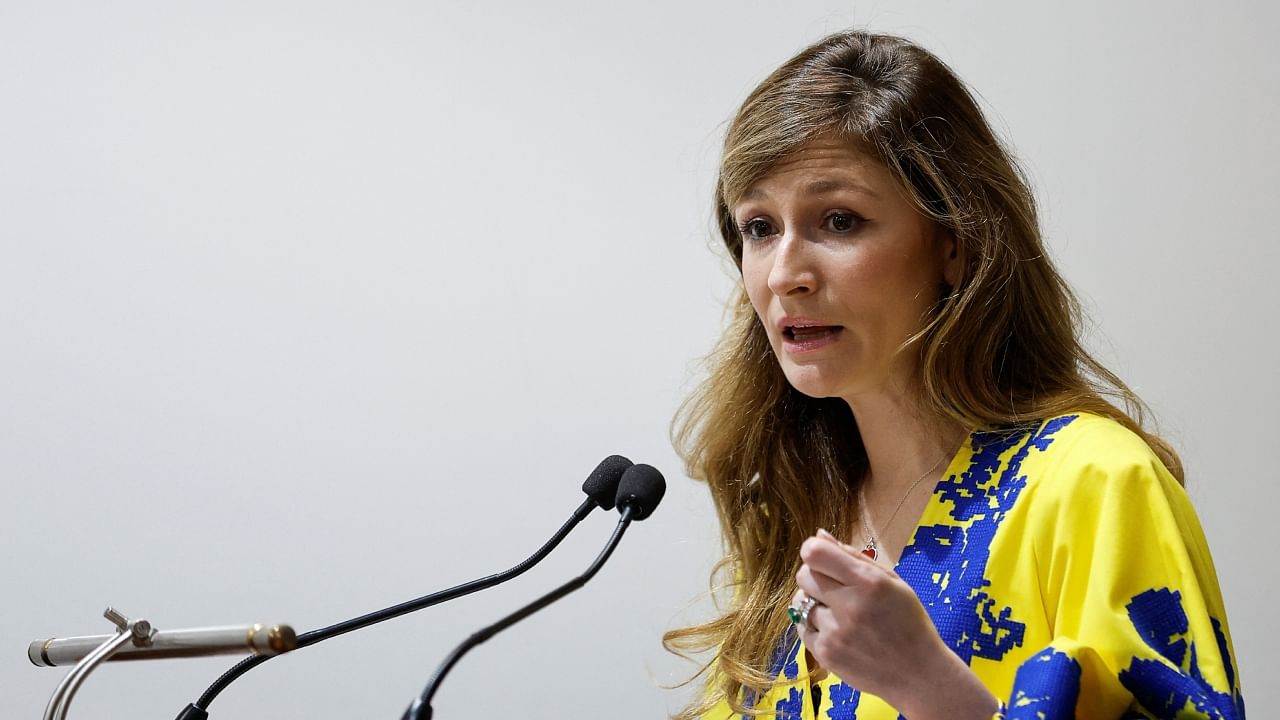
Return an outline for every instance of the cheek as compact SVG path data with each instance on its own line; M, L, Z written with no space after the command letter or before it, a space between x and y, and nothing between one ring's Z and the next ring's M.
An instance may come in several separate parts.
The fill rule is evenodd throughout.
M744 259L742 267L742 278L744 290L758 317L764 322L772 295L767 282L768 278L767 273L762 271L757 264L751 263Z
M851 295L863 302L884 306L885 310L897 309L906 312L922 303L933 303L936 299L939 278L934 278L932 271L919 257L885 253L860 257L844 264L834 281L843 287L852 289Z

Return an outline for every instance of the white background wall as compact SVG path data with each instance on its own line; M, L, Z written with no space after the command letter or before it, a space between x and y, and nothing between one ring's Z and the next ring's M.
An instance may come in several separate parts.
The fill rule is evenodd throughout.
M1219 565L1248 703L1259 718L1278 705L1275 514L1277 371L1277 91L1272 43L1280 24L1274 3L1189 3L725 2L66 2L6 0L0 6L0 450L3 611L0 615L0 705L6 718L38 717L62 671L30 667L24 649L34 637L105 632L107 603L166 628L280 620L307 630L512 565L543 541L581 499L577 484L602 456L616 451L663 468L672 484L664 507L634 530L592 585L480 648L460 664L436 698L437 717L660 717L686 697L654 687L685 671L658 646L661 631L707 612L695 603L718 547L706 491L684 478L666 437L669 421L718 330L729 275L709 244L709 192L723 125L752 86L793 52L828 32L855 24L910 35L939 54L976 88L1032 172L1054 253L1092 310L1094 347L1153 404L1188 463L1191 490ZM397 718L446 652L470 632L583 569L614 524L600 512L540 568L510 585L272 661L229 689L213 707L213 717ZM88 682L72 717L171 718L233 660L216 659L108 666Z

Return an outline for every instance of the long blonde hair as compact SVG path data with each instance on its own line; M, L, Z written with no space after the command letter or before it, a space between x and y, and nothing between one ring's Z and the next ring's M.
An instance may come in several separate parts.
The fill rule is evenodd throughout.
M714 202L719 233L734 262L741 266L742 240L729 208L778 162L815 138L834 133L884 163L919 210L954 236L962 270L956 285L946 290L912 345L920 360L920 405L927 412L965 428L986 429L1023 425L1074 410L1110 417L1143 437L1177 479L1182 480L1181 460L1168 444L1142 427L1144 404L1124 383L1089 354L1079 339L1082 317L1078 301L1045 253L1032 192L1013 158L992 131L972 96L951 70L929 52L899 37L851 31L824 38L781 66L749 95L728 129ZM739 289L728 328L708 360L709 375L678 413L672 435L692 477L707 481L720 520L726 554L713 573L733 592L730 607L713 621L667 632L663 644L680 655L715 650L706 693L676 717L694 719L724 698L739 713L759 714L742 703L743 691L764 692L774 679L766 674L767 661L788 624L785 614L799 566L798 545L818 526L850 534L857 514L857 489L869 464L850 410L840 398L807 398L788 385L744 290Z

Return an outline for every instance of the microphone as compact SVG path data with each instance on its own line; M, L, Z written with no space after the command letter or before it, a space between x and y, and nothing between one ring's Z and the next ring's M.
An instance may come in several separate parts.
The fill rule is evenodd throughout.
M604 548L584 573L498 621L474 633L455 648L440 665L425 688L406 710L401 720L430 720L432 713L430 702L444 678L458 661L470 650L505 629L544 608L568 594L582 587L596 574L611 555L632 521L642 520L650 516L665 494L665 480L657 469L645 464L637 464L625 469L619 485L616 502L621 515L615 530Z
M634 464L628 459L619 455L611 455L600 462L583 483L582 488L587 497L553 536L532 555L508 570L498 573L323 628L297 635L296 649L300 649L337 636L485 589L514 578L528 570L547 556L570 532L597 507L607 510L612 509L616 502L621 479ZM270 659L272 655L255 655L243 659L212 683L199 698L181 711L175 720L207 720L209 704L232 682L252 668Z
M640 521L649 517L665 495L666 484L664 477L656 468L643 463L631 466L622 475L617 491L616 505L620 508L632 508L631 520Z

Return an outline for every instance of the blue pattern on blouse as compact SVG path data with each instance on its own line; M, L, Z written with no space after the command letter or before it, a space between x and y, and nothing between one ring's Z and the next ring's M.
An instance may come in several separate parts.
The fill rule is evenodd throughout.
M801 645L798 633L794 626L788 626L771 656L769 674L772 678L781 675L792 682L799 676L798 653ZM791 717L783 714L784 710L790 713L797 691L793 691L792 696L777 703L778 720ZM756 693L750 689L745 689L743 696L745 707L753 707L757 700ZM801 705L795 706L795 720L799 720ZM752 715L742 715L743 720L754 720Z
M1219 651L1226 664L1225 673L1231 686L1231 694L1219 692L1204 678L1198 666L1195 642L1188 641L1189 623L1179 592L1164 588L1146 591L1134 597L1126 607L1131 621L1145 643L1174 667L1153 659L1134 658L1128 668L1120 672L1119 679L1144 709L1161 717L1173 717L1189 705L1211 720L1243 720L1245 713L1243 696L1235 689L1235 668L1218 619L1211 619Z
M856 711L861 699L861 692L854 689L844 682L832 684L829 691L831 706L827 711L828 720L857 720Z
M1080 687L1081 667L1077 661L1064 653L1047 648L1023 663L1016 672L1013 697L1005 717L1009 720L1070 720L1075 717L1075 709Z
M949 514L955 521L971 523L966 527L944 524L918 528L913 543L904 549L897 571L921 600L944 642L969 665L974 657L998 660L1023 642L1025 624L1012 619L1012 608L1000 604L985 591L992 583L984 576L992 542L997 530L1026 485L1027 477L1021 471L1023 463L1032 451L1045 452L1053 441L1053 436L1078 418L1077 414L1051 419L1038 428L1019 431L981 432L972 434L973 454L968 470L942 480L934 494L953 506ZM1014 447L1018 447L1004 471L993 481L1001 456Z

